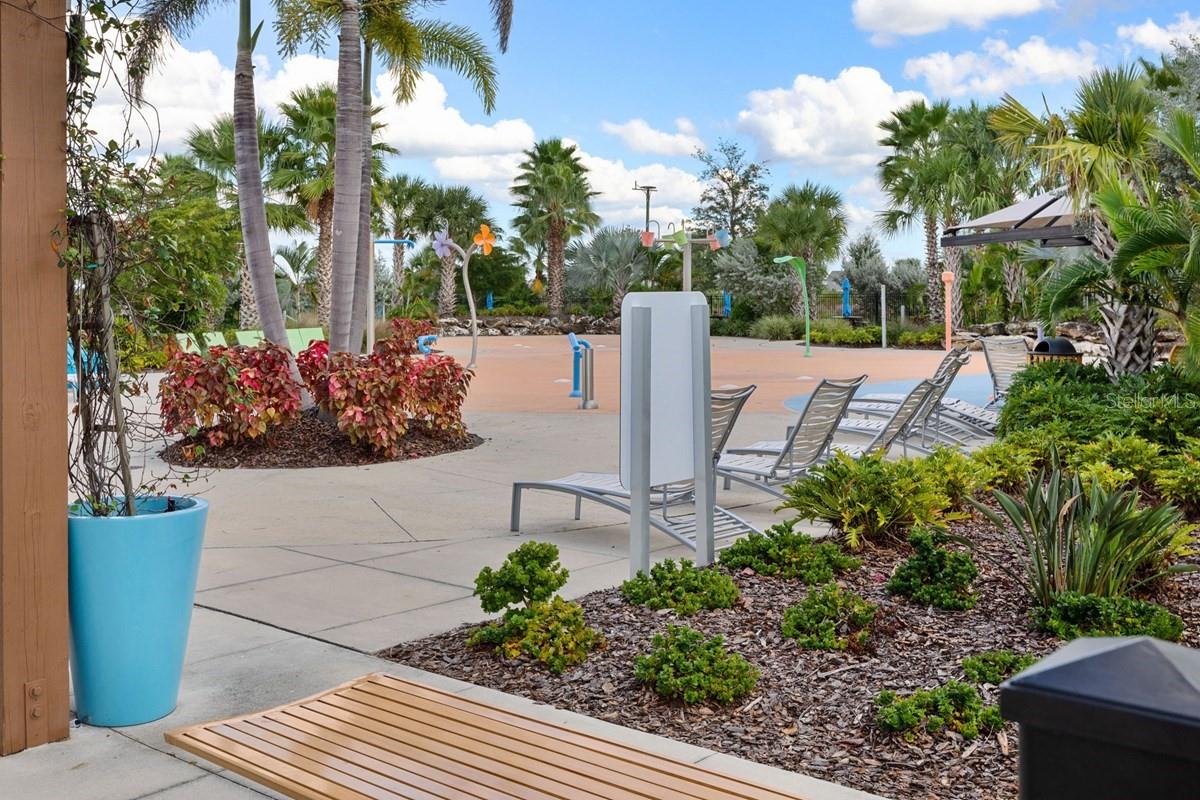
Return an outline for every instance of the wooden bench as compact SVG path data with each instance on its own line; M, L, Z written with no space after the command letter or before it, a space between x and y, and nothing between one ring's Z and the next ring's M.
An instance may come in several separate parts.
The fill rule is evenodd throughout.
M166 734L166 741L290 797L311 800L403 799L408 800L463 800L489 797L511 800L664 800L670 798L701 800L798 800L799 796L783 793L685 762L655 755L612 739L586 734L386 674L372 674L311 698L263 712L181 729Z

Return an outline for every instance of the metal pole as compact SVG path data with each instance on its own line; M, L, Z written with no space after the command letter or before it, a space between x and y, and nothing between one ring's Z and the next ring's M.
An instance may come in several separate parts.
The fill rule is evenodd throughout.
M630 395L632 408L630 417L631 449L630 490L631 498L630 545L630 577L636 577L639 572L649 573L650 456L651 446L651 382L652 378L651 331L652 308L636 307L631 309L632 354Z
M900 323L902 327L906 325L906 307L903 303L900 306Z
M689 237L684 246L683 253L682 291L687 292L691 292L692 280L692 245Z
M579 408L587 410L599 408L595 399L594 374L594 351L590 348L584 348L582 352L582 398Z
M881 332L882 348L887 349L887 313L886 290L886 284L880 284L880 291Z
M692 414L694 471L695 539L695 564L702 567L713 563L715 551L714 534L714 456L712 448L711 362L709 348L709 314L707 306L692 306L691 313L692 352Z

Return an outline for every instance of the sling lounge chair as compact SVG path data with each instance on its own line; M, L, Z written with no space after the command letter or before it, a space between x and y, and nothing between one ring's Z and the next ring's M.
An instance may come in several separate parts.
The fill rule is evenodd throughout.
M939 420L948 426L959 429L972 436L982 438L993 435L999 421L999 412L954 397L946 396L940 401ZM890 416L896 404L902 401L906 395L902 393L871 393L857 396L850 406L850 411L870 416ZM970 359L964 348L956 348L947 353L931 378L934 382L948 376L951 385L959 370Z
M993 384L993 398L988 405L996 405L1003 402L1017 373L1027 366L1029 350L1027 340L1022 336L983 337L981 341Z
M864 375L848 381L822 380L810 396L796 425L792 427L786 440L756 442L748 447L729 449L719 457L716 471L728 490L731 480L753 486L781 498L784 494L775 487L803 477L809 469L826 459L838 424L855 392L866 379Z
M900 443L906 453L911 448L923 453L929 453L933 447L945 445L965 449L969 440L975 438L967 428L944 418L941 411L941 403L952 379L952 375L945 375L939 380L927 381L931 386L923 403L915 407L915 411L893 441ZM891 413L886 419L863 417L847 417L839 423L839 431L873 436L877 437L890 428L904 404L891 404ZM908 396L913 395L919 385Z
M586 499L609 507L627 514L631 513L631 493L621 483L619 475L611 473L579 472L561 478L547 481L523 481L513 483L510 530L519 532L522 496L525 490L541 490L565 493L575 496L575 519L581 519L582 500ZM690 510L685 513L670 513L682 506L691 506L694 494L692 481L652 487L650 525L695 550L696 525L695 514ZM724 446L744 405L756 387L752 386L730 390L713 390L711 394L712 410L711 444L714 460ZM714 540L716 544L758 530L737 515L715 505L713 525Z

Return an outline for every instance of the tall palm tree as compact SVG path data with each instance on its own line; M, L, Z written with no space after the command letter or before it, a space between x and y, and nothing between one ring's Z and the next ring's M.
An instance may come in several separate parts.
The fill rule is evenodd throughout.
M329 85L302 88L292 93L288 101L280 104L285 143L279 155L276 168L268 182L271 188L294 197L318 228L318 316L322 325L329 324L332 290L333 210L336 139L335 124L337 103L333 87ZM377 139L382 125L372 124L373 142L371 147L373 175L382 175L384 155L394 153L395 149Z
M232 115L222 115L206 128L193 127L184 139L184 155L164 157L161 174L188 191L213 197L223 207L236 214L238 202L234 125ZM257 118L258 136L260 143L260 169L270 177L277 170L285 139L284 127L269 121L260 113ZM309 230L302 209L290 202L267 201L264 206L269 228L293 234ZM241 254L240 295L240 328L257 329L260 325L255 296L244 249Z
M429 190L413 220L414 227L427 235L431 235L440 231L448 231L452 239L465 246L481 223L491 224L486 202L482 196L466 186L436 186ZM456 284L457 256L451 253L441 258L437 304L438 315L444 317L453 316L456 308Z
M622 302L631 285L635 282L644 279L650 265L649 252L641 243L638 232L632 228L608 226L600 229L588 242L576 241L570 244L566 257L572 268L568 272L568 282L577 283L581 288L605 290L612 293L611 313L615 316L620 314Z
M381 203L392 238L397 239L412 239L424 232L418 226L420 212L428 197L431 187L424 179L404 174L396 174L387 178L380 187ZM404 267L406 248L400 245L394 245L392 255L393 283L397 290L403 285ZM392 298L393 305L398 298Z
M1041 310L1051 317L1079 290L1087 290L1105 296L1118 291L1125 300L1146 305L1170 317L1185 335L1184 360L1192 370L1200 370L1200 192L1189 185L1182 196L1159 186L1144 200L1139 199L1129 183L1116 178L1093 195L1095 203L1103 213L1120 245L1108 263L1094 257L1079 260L1056 271L1049 284ZM1200 180L1200 129L1195 118L1184 110L1176 110L1155 137L1182 160L1194 180Z
M1152 194L1156 170L1152 149L1156 133L1154 100L1146 87L1145 80L1135 67L1101 68L1083 80L1076 94L1075 105L1060 115L1048 111L1040 117L1007 94L989 119L1002 144L1012 152L1032 152L1047 186L1064 186L1082 216L1089 220L1093 254L1100 263L1111 263L1117 249L1117 240L1104 214L1095 212L1095 194L1115 178L1123 180L1137 199L1145 203ZM1105 366L1113 377L1144 372L1153 365L1157 313L1152 307L1131 301L1134 297L1112 284L1100 309L1104 336L1110 354Z
M553 317L562 314L565 302L565 246L570 239L598 224L600 218L591 209L591 198L597 194L591 190L587 177L587 168L581 163L574 146L565 146L560 138L541 140L524 152L525 160L520 164L517 178L510 191L519 210L513 224L527 242L544 241L547 255L548 280L547 291L549 312Z
M832 188L807 181L801 186L790 185L769 203L759 223L756 238L777 254L798 255L804 258L810 276L837 256L847 231L847 221L841 195ZM792 309L794 314L801 315L804 310L804 297L799 276L792 272ZM818 281L810 277L808 282L810 298L816 293Z
M253 77L253 51L261 25L253 28L251 0L239 0L239 20L234 79L233 120L239 209L246 257L257 309L265 336L271 341L285 348L289 346L286 329L276 287L262 178L256 120L257 114ZM134 94L139 100L144 80L161 57L166 44L187 34L205 14L218 4L217 0L148 0L139 7L141 26L130 50L131 75L134 79ZM299 373L293 362L292 373L299 380Z
M879 125L885 134L879 143L891 151L878 165L877 175L890 207L878 215L882 231L891 234L909 230L919 221L923 228L926 255L925 259L927 312L932 319L941 319L943 294L938 255L939 226L953 169L941 140L950 112L949 102L940 101L928 106L924 100L917 100L895 111Z
M338 281L348 283L353 294L348 312L349 344L355 347L361 338L369 302L367 295L371 236L369 230L373 195L373 184L367 158L367 139L373 63L376 54L395 79L397 102L411 101L421 74L429 65L449 68L471 80L489 114L495 106L497 70L484 42L468 27L412 17L414 10L432 4L426 0L391 0L387 2L361 4L361 15L352 25L346 4L334 5L316 0L277 0L279 44L284 53L294 52L303 42L322 49L328 29L336 24L339 31L338 99L349 104L355 95L360 105L358 125L346 125L348 118L338 115L338 130L359 136L360 170L358 178L339 178L335 194L346 201L352 183L357 183L355 221L356 243L354 264L337 262L334 269L347 271L353 277L339 276ZM492 0L491 9L502 52L507 46L513 11L512 0ZM348 38L353 28L362 39L350 46ZM350 59L357 58L358 72L351 76ZM349 153L349 142L337 146ZM337 348L340 344L331 337L331 345Z

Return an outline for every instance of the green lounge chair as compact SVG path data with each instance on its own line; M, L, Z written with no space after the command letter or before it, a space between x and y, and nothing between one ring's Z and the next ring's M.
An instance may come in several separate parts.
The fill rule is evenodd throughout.
M222 332L218 331L204 332L205 346L206 348L216 346L227 346L226 340Z
M238 344L250 347L258 346L265 338L262 330L250 330L248 331L236 331L236 337Z
M188 353L200 353L200 348L194 335L189 333L181 333L174 335L182 351Z
M287 329L287 333L289 345L293 353L297 353L304 349L304 345L300 329Z
M325 337L323 329L319 327L299 328L302 344L301 349L307 348L313 341L325 341Z

